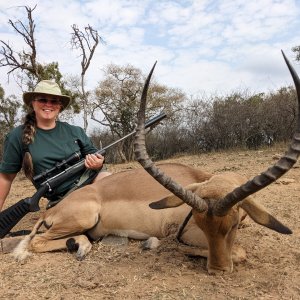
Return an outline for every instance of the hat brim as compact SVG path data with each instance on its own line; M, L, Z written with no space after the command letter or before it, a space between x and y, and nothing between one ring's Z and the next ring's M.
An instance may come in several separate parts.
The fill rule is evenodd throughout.
M50 95L55 96L53 95L48 93L34 92L25 92L23 95L23 102L29 107L31 107L31 103L33 99L34 100L37 95L45 96L49 96ZM71 99L69 96L63 95L55 95L61 102L62 103L62 107L61 111L67 108L69 105L71 101Z

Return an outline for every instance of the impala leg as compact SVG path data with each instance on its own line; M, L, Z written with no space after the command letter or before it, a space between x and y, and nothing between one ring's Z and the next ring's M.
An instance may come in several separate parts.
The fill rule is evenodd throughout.
M86 236L82 234L95 226L99 220L99 215L94 212L91 207L87 205L85 208L79 209L80 214L76 211L70 209L57 212L55 211L56 207L46 213L48 214L43 223L47 229L45 233L33 236L29 245L29 249L33 252L43 252L67 249L72 251L77 250L77 259L82 259L91 249L92 245ZM60 208L58 203L57 208Z
M76 256L80 260L84 258L90 251L92 247L92 245L88 239L85 235L79 235L65 238L57 239L53 239L52 235L49 231L43 234L38 235L33 238L30 243L30 250L33 252L45 252L58 250L62 250L66 249L70 251L77 251Z
M189 246L185 245L181 245L178 247L180 251L186 255L192 256L196 256L203 257L207 258L209 254L208 251L208 249L203 249ZM245 261L247 257L246 255L246 251L242 248L237 246L236 247L234 246L232 250L232 261L235 263L239 263Z
M235 246L234 244L232 251L232 259L234 263L239 263L246 260L247 257L245 249L241 248L243 247Z
M199 256L207 258L208 256L208 247L207 240L204 233L203 232L196 224L193 219L191 219L185 228L180 238L180 242L184 243L179 246L179 250L183 253L187 255L194 256Z
M191 219L185 228L180 238L181 242L187 245L195 246L199 248L208 249L208 243L206 237L204 233L197 225L194 220L195 219Z
M185 245L181 245L177 248L179 248L179 251L186 255L191 256L202 257L207 258L209 254L208 251L208 249L203 249L190 246Z
M192 219L190 221L181 237L181 241L186 245L180 245L179 248L180 251L187 255L195 256L208 257L209 253L208 252L208 245L207 240L203 232L196 224ZM246 260L246 251L239 246L233 244L232 253L232 259L234 263L238 263Z

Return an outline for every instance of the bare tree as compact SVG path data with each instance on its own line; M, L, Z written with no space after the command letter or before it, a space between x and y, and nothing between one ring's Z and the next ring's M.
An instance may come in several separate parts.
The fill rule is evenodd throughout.
M120 66L111 64L105 67L105 78L98 85L95 91L95 101L92 119L98 122L109 129L112 135L114 140L126 135L134 130L136 125L136 114L138 110L141 94L145 76L142 74L141 70L130 65ZM178 89L170 88L153 81L150 87L148 96L149 100L149 105L147 111L147 119L164 111L168 114L169 118L174 117L174 112L181 109L181 105L185 98L185 94ZM133 150L133 138L129 138L118 144L118 153L122 161L132 160L134 155ZM101 120L96 118L97 113L103 117Z
M37 59L37 49L35 37L35 32L36 26L33 17L33 12L37 6L31 8L27 6L20 6L25 9L27 14L27 24L19 20L15 21L9 19L9 23L17 34L21 36L25 42L26 46L23 50L18 52L7 42L0 40L1 49L0 50L0 67L9 67L8 76L8 81L11 74L16 73L16 83L22 88L24 84L30 90L32 90L38 81L46 79L54 79L59 84L63 91L71 96L70 91L64 90L64 84L62 80L62 75L59 70L58 63L54 62L47 64L39 63Z
M84 122L84 129L86 132L88 125L88 116L90 108L88 100L89 93L85 89L85 75L97 47L100 42L104 43L104 40L99 36L98 32L89 25L84 28L84 31L81 31L75 23L71 26L73 30L71 40L71 44L73 49L80 50L81 54L81 80L80 84L81 90L79 94L80 102L83 110L84 118L83 116Z
M8 76L17 70L26 73L27 75L31 74L39 80L41 80L40 69L36 60L37 53L36 49L36 45L34 36L35 28L36 27L33 19L32 14L36 7L31 8L27 6L23 6L26 10L27 14L27 19L28 23L26 24L19 20L14 22L10 18L8 22L13 28L24 40L26 44L29 48L28 50L23 49L21 52L15 52L12 47L9 43L2 40L0 42L2 44L1 48L0 53L2 57L0 60L0 67L9 67ZM33 85L27 82L26 85Z

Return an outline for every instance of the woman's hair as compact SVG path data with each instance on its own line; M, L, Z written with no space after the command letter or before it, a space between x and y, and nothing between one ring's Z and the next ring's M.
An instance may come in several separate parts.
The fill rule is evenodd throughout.
M24 154L23 155L23 160L22 167L26 177L32 180L33 176L33 166L32 157L29 151L28 145L32 143L34 141L34 137L36 130L36 116L34 111L31 111L25 116L23 134L22 133L23 150Z

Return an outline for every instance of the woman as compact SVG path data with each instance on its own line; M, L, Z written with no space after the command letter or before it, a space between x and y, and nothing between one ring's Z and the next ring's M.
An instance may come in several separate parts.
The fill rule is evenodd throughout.
M44 80L39 82L33 92L28 92L23 94L23 100L25 105L29 107L29 113L26 115L24 124L13 129L7 136L4 145L4 149L2 161L0 165L0 212L10 189L13 181L19 171L23 168L25 174L31 181L34 176L54 167L56 163L60 162L70 156L75 152L80 151L85 160L85 165L89 172L95 173L99 173L95 180L98 180L110 174L102 169L104 158L101 154L94 154L97 150L93 145L85 133L82 128L63 122L57 120L59 113L65 109L70 103L70 97L63 95L57 83L48 80ZM46 196L49 200L50 207L57 202L71 190L75 188L80 178L84 174L79 174L62 183L55 191ZM32 182L38 189L39 183Z

